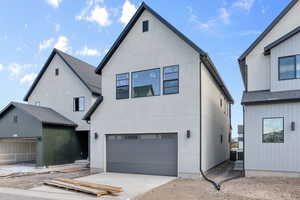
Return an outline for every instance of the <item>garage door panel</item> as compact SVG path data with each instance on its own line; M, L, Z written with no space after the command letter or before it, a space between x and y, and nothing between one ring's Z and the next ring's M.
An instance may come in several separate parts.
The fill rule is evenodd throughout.
M134 173L149 174L160 175L177 176L177 134L168 134L168 137L163 137L162 134L152 134L146 135L137 135L107 136L107 171L113 172Z

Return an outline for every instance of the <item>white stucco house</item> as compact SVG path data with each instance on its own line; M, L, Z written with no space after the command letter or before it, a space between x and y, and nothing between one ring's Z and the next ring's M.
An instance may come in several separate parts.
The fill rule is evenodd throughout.
M91 167L101 169L107 172L138 173L146 174L167 175L184 177L189 176L201 176L201 173L221 163L229 158L229 139L231 131L231 110L232 98L209 56L195 44L144 3L143 2L101 62L96 70L97 74L101 75L101 95L84 118L91 124L90 139L90 157Z
M299 140L300 142L300 133L299 128L300 120L299 116L300 110L300 78L299 74L300 66L300 22L299 18L300 8L300 0L292 0L287 6L255 41L242 55L239 59L240 68L245 87L242 102L244 113L244 135L245 167L246 176L253 176L266 175L275 176L280 175L296 177L300 175L300 158L298 154L300 151Z

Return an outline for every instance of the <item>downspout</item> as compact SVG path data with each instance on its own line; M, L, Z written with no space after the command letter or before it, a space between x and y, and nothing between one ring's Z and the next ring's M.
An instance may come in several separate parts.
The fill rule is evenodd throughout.
M215 188L215 189L219 191L220 189L220 185L216 183L216 182L211 179L208 178L204 173L202 169L202 82L202 75L201 70L202 72L202 66L201 57L200 55L200 59L199 76L200 96L200 114L200 145L200 163L199 168L200 166L200 172L203 178L208 182L212 184Z

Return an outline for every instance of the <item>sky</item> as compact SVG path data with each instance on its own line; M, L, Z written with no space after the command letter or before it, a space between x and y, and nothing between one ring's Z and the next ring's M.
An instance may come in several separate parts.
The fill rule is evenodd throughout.
M139 0L36 0L2 0L0 10L0 109L4 108L10 101L22 101L32 82L46 61L52 50L55 47L91 64L97 66L100 62L138 7L143 2ZM163 0L145 0L147 4L210 55L227 87L236 102L232 107L232 119L233 133L236 137L237 124L242 124L243 118L242 113L241 98L244 88L240 74L237 59L291 0L282 0L278 1L270 0L177 0L170 1Z

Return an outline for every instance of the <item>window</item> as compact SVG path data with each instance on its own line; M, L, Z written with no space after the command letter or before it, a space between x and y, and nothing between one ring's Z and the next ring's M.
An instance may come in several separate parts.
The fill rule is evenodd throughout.
M58 76L59 74L59 69L57 67L55 70L55 76Z
M278 63L279 69L279 80L286 80L300 78L300 55L294 55L296 56L291 56L283 57L279 58Z
M36 101L35 104L36 106L40 106L40 101Z
M163 94L175 94L179 93L179 67L177 64L176 66L172 66L164 67L163 78Z
M220 99L220 107L222 107L223 103L222 99Z
M129 73L125 73L123 74L117 74L116 79L116 99L128 99L129 97Z
M73 111L75 112L84 111L85 109L85 97L77 97L73 99Z
M148 32L149 28L149 21L147 20L142 22L142 26L143 32Z
M223 144L223 134L220 134L220 143Z
M16 115L13 116L13 121L14 123L18 123L18 116Z
M147 70L143 71L135 72L132 73L132 96L133 98L137 97L141 97L156 96L160 95L160 69L150 69L152 70Z
M280 117L281 118L264 118L263 121L263 135L262 139L263 143L283 143L284 141L284 118Z

